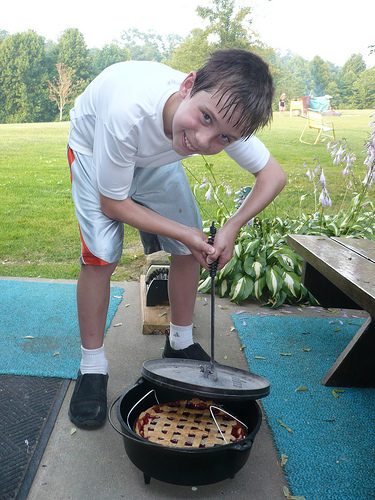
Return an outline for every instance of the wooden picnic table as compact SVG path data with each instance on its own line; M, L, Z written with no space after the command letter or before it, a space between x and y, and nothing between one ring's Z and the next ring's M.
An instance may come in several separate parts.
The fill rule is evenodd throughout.
M288 245L298 253L304 260L302 282L323 307L333 307L362 309L368 312L369 317L361 327L352 340L344 350L322 380L323 384L328 386L349 387L375 387L375 242L367 239L360 239L306 235L288 235L287 240Z

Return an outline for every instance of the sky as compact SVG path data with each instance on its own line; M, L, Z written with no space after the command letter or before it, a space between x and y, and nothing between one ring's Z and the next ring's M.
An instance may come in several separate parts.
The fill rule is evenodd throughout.
M152 30L159 35L178 34L184 37L194 28L203 28L205 23L195 12L196 6L207 6L211 4L210 0L189 0L185 2L179 2L175 0L131 0L132 6L129 0L104 0L104 2L80 0L64 0L55 6L46 0L12 0L4 3L1 8L0 23L0 30L5 30L12 34L32 29L45 38L57 42L59 36L66 28L78 28L83 35L86 43L89 48L102 46L120 38L121 32L133 27L145 32ZM349 3L342 0L315 0L311 2L304 0L237 0L239 6L252 6L253 30L258 32L263 42L284 53L289 50L310 61L316 55L339 66L343 65L352 54L361 53L368 67L375 66L375 54L368 56L368 45L375 45L374 21L375 7L373 0L359 0Z

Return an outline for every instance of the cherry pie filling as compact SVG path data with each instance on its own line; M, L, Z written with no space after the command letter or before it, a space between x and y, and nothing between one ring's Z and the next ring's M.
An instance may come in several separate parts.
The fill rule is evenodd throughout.
M205 448L227 444L243 439L246 435L244 426L232 416L221 410L211 401L205 402L195 398L189 401L184 400L167 403L154 406L141 413L135 425L135 430L138 435L154 443L175 447ZM216 407L211 409L216 419L217 425L212 415L210 409L212 405Z

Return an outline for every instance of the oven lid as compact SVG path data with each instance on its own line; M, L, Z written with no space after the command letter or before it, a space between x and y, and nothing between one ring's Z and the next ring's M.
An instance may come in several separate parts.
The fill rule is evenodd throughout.
M235 400L254 399L259 399L268 396L270 392L270 383L263 377L247 371L217 363L199 361L189 359L169 358L144 361L141 373L144 378L158 386L167 389L180 391L197 396L204 397Z

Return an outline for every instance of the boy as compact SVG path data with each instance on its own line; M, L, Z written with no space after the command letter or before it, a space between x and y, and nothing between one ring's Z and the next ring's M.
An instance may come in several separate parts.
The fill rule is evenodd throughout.
M258 56L243 50L228 49L215 52L201 69L186 75L159 63L130 61L113 65L102 72L77 99L71 115L68 156L71 169L73 195L82 241L81 269L77 287L77 304L82 347L82 360L68 414L75 425L88 428L98 427L104 423L106 416L107 363L104 352L103 339L109 300L110 280L122 252L124 223L139 229L146 254L163 249L172 255L168 282L171 313L170 333L162 356L209 360L209 356L192 338L193 319L200 265L206 267L219 258L218 270L231 259L237 233L243 225L266 207L284 187L286 180L285 173L263 144L251 134L271 121L272 113L273 82L267 66ZM211 155L224 150L242 167L254 174L256 180L252 191L240 208L217 233L212 248L201 228L200 215L181 164L180 159L196 154Z

